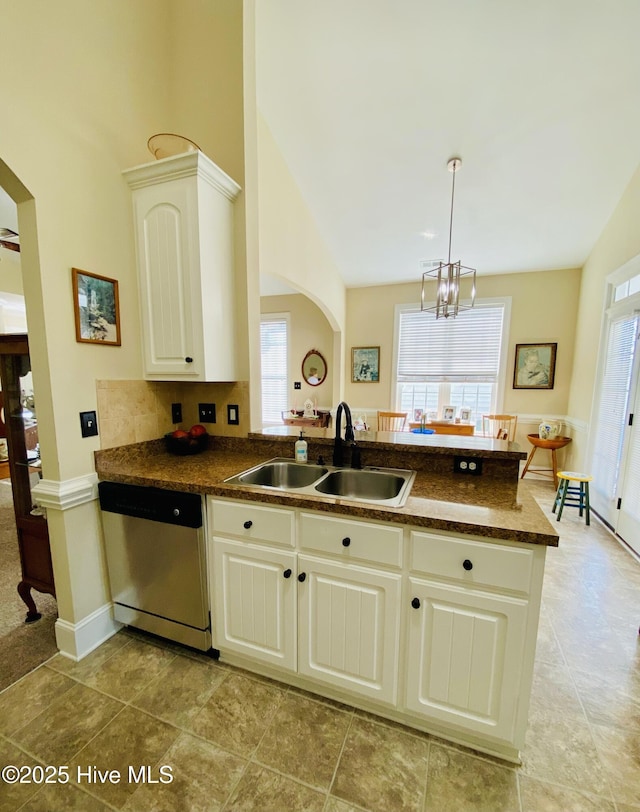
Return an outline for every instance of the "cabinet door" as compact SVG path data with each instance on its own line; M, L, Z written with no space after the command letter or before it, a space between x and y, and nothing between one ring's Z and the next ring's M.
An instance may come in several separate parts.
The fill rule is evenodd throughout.
M336 564L301 554L298 559L299 577L305 579L298 584L299 632L298 672L307 676L389 704L396 703L401 576L352 565Z
M288 553L230 540L214 538L210 580L214 613L212 620L213 644L216 648L238 652L258 660L287 669L296 670L295 620L296 606L295 554Z
M409 615L409 645L407 661L407 708L427 718L455 725L465 730L508 741L512 741L518 703L527 614L527 602L516 598L471 591L460 587L440 585L410 578L412 603L407 608Z
M193 307L192 274L199 261L199 252L197 240L197 205L195 201L195 180L188 178L146 187L135 192L134 203L136 227L143 345L144 349L145 371L152 378L196 379L202 372L201 352L195 343L194 332L198 332L200 313Z

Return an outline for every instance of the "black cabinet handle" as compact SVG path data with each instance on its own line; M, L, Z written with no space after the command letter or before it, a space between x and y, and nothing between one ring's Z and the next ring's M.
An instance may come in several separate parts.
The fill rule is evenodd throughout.
M342 545L345 547L349 547L351 543L351 539L349 537L345 537L342 541Z
M298 581L300 582L304 582L306 579L306 573L303 572L298 575Z
M416 609L420 608L421 603L419 598L416 597L412 599L411 604L414 609Z
M193 358L188 356L186 357L185 358L185 362L189 364L192 363L193 363Z
M248 520L243 523L243 527L246 529L250 529L251 528L253 523L251 520Z
M465 559L463 562L463 568L467 571L468 571L472 570L473 566L473 564L469 559Z
M283 573L283 577L286 579L290 578L292 574L292 570L289 568L287 569L285 569Z

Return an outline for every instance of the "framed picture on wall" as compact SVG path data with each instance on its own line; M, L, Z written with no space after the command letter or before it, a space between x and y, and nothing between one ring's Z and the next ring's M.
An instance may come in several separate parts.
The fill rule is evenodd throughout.
M553 389L554 385L557 343L542 343L538 344L516 344L515 355L513 389Z
M72 278L76 336L76 341L108 345L121 346L118 289L118 281L72 267Z
M379 382L379 367L380 347L352 347L352 382Z

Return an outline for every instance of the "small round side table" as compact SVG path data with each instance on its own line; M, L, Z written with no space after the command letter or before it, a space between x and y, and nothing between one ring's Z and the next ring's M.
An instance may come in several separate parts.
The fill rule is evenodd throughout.
M545 476L550 475L553 479L556 490L558 486L556 450L564 447L570 443L572 438L568 437L557 437L550 439L541 439L537 433L527 435L529 441L533 446L521 475L522 479L529 469L534 456L538 448L546 449L551 451L551 455L552 469L531 469L531 473L540 473Z

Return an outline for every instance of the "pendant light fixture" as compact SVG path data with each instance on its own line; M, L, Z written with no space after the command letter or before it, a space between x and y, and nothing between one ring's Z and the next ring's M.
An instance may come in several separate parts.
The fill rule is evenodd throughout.
M422 273L421 310L435 313L436 319L443 317L457 316L458 312L472 308L475 302L476 286L476 270L466 266L462 266L460 260L452 263L451 258L451 250L454 198L455 188L455 176L461 165L461 158L454 157L448 161L447 168L453 174L452 185L448 255L447 262L437 261L437 264L427 261L421 261L421 267L429 267ZM428 282L433 280L437 282L436 300L434 305L426 305L425 287ZM460 304L461 284L470 285L470 299L464 304Z

